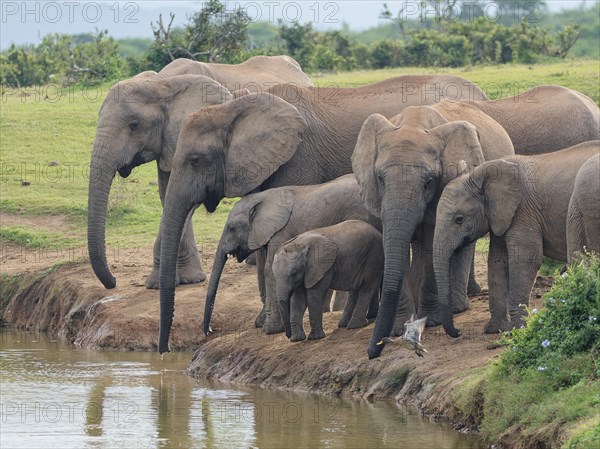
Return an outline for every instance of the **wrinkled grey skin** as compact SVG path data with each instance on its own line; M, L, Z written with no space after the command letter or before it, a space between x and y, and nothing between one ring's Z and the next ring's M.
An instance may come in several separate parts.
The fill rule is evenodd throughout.
M600 140L581 144L562 151L534 156L513 156L485 163L472 172L449 183L444 190L438 204L434 244L434 264L444 328L449 335L456 337L459 333L452 321L450 292L456 279L451 274L458 253L469 244L489 232L490 240L488 263L490 320L485 328L485 333L496 333L522 325L524 310L521 305L527 305L535 278L544 256L567 262L566 222L568 206L574 187L577 172L588 159L600 152Z
M161 333L159 352L168 350L167 341L172 318L176 275L176 246L173 239L180 238L185 217L197 205L204 204L209 211L213 211L223 197L243 196L258 190L289 185L318 184L352 172L350 158L361 126L370 113L379 112L391 117L411 105L439 101L435 91L456 94L446 87L450 85L463 86L459 91L465 97L486 98L482 91L464 79L442 75L425 75L420 76L404 76L357 88L318 88L284 85L275 87L264 93L244 95L235 100L202 110L188 119L181 132L173 165L173 178L166 196L162 222L160 278L161 294ZM263 329L270 332L284 331L279 315L268 311Z
M151 71L143 72L129 80L120 82L111 88L99 111L98 125L91 159L88 201L88 249L93 270L106 288L115 288L116 282L108 267L105 246L105 224L107 200L114 176L117 172L123 177L127 177L136 166L156 160L158 168L159 195L163 203L180 127L184 117L204 107L230 100L232 96L224 84L238 90L244 87L265 89L276 83L293 82L299 85L313 85L295 61L288 56L275 57L255 57L239 65L209 64L182 59L175 60L158 73ZM177 267L178 283L196 283L205 279L194 237L191 219L187 220L179 248ZM148 288L158 288L158 276L160 241L159 237L154 246L154 258L153 269L145 283Z
M571 263L576 252L593 251L600 254L600 155L594 155L580 169L576 177L573 193L569 202L567 222L567 246L568 262Z
M560 86L552 85L544 85L535 87L515 96L503 98L495 101L475 101L469 103L480 109L502 125L512 140L516 154L529 155L541 154L567 148L588 141L600 139L600 110L594 101L580 92Z
M428 316L428 326L440 324L436 284L433 274L432 248L437 200L445 185L457 176L460 162L469 167L513 153L513 147L509 137L500 125L478 109L467 104L444 101L432 106L411 107L389 121L380 115L374 114L365 121L352 156L352 164L367 208L382 219L385 256L385 262L380 309L373 334L367 351L370 358L379 357L384 345L377 345L383 338L392 335L402 335L405 322L415 313L420 317ZM457 311L465 310L468 306L466 287L474 249L472 244L455 267L457 280L451 291ZM416 272L418 282L405 284L405 272ZM408 259L411 242L413 247L413 259L409 269Z
M383 263L383 249L381 241L381 233L365 222L356 220L349 220L330 227L316 229L302 234L284 244L275 255L272 268L276 282L277 301L284 323L286 335L294 342L306 339L302 323L304 314L308 306L311 331L307 339L318 339L325 337L322 322L323 303L328 289L349 291L350 295L337 327L357 328L367 326L369 318L376 316Z
M256 250L264 250L257 258L257 269L259 288L264 306L255 323L257 327L263 327L266 308L274 308L277 312L275 281L271 267L275 253L285 242L302 233L313 229L333 225L346 220L354 219L364 221L381 230L381 221L368 212L363 203L356 180L353 175L349 174L327 183L310 186L294 186L275 188L246 196L235 204L228 217L218 245L206 296L204 319L204 331L207 335L210 331L210 322L219 283L227 256L235 256L240 263Z

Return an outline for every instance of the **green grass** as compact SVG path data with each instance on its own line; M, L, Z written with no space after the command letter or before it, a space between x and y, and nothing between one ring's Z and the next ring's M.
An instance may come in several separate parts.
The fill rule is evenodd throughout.
M96 127L98 110L111 84L91 88L71 87L58 92L55 88L37 88L25 89L26 95L4 92L0 104L0 212L19 214L31 216L64 215L73 231L69 233L69 243L85 245L88 183L87 174ZM565 61L557 63L531 66L516 65L475 67L463 69L445 69L403 68L333 74L314 79L318 85L356 86L403 74L416 73L449 72L466 78L480 85L491 98L514 94L516 86L524 90L534 84L554 83L577 89L600 102L598 87L598 61ZM110 196L107 223L107 245L127 244L151 245L156 236L162 211L155 182L157 178L155 164L151 163L140 167L127 179L116 177ZM235 200L224 200L215 214L208 214L201 209L196 212L194 223L198 244L211 245L218 241L225 219ZM34 233L25 238L22 229L5 231L3 239L28 241L35 245L55 245L61 229L47 229L47 236ZM29 181L31 185L23 186L21 181ZM49 162L58 162L57 166L49 166Z

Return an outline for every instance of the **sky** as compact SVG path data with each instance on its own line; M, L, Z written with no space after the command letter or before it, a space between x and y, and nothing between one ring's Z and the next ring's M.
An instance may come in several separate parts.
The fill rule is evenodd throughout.
M0 35L0 48L5 49L13 43L19 45L27 43L38 43L43 35L54 32L71 33L90 33L98 29L108 29L110 35L116 38L133 37L152 37L151 22L156 22L160 13L168 20L170 11L175 13L174 25L180 25L186 22L187 15L202 8L202 1L17 1L0 0L1 12ZM314 23L316 28L323 30L340 28L345 22L354 30L362 30L386 22L378 17L384 3L387 3L391 11L396 13L404 2L412 3L406 9L408 19L412 14L417 17L418 0L390 0L386 2L374 0L341 0L336 1L296 0L258 0L254 1L242 0L233 1L229 0L226 4L233 9L237 4L245 8L249 16L254 20L270 21L276 23L278 19L290 23L296 20L302 23L310 21ZM579 6L583 2L590 6L599 0L547 0L549 11L558 11ZM497 14L492 7L489 15Z

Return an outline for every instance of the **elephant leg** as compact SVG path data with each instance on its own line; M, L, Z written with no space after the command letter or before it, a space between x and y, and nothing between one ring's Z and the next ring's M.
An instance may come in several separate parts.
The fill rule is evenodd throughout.
M262 328L264 324L266 314L265 305L266 297L265 274L266 253L266 249L263 247L257 250L254 254L256 254L256 261L257 271L258 285L261 303L262 303L262 308L260 312L257 316L255 320L255 328Z
M340 291L336 291L335 294L333 306L333 312L343 310L348 299L348 292Z
M567 230L566 234L567 240L567 254L568 262L571 263L575 254L577 251L581 252L585 245L588 250L592 250L595 248L587 246L586 232L582 213L578 203L575 197L573 197L569 205L567 221Z
M373 322L375 320L378 313L379 307L379 289L378 289L373 293L372 294L370 304L367 313L367 319L369 323Z
M197 248L193 231L192 219L193 210L186 220L178 252L176 279L176 284L186 284L199 283L205 280L206 276L202 268L199 253ZM159 289L158 285L160 264L160 252L161 242L159 229L159 233L153 247L153 267L145 282L146 288L153 289ZM158 168L158 172L159 196L163 204L170 174Z
M292 335L291 320L291 303L295 300L288 297L279 297L278 300L278 306L279 310L284 326L285 331L285 335L290 339Z
M482 290L480 284L477 282L475 272L475 250L471 259L471 261L468 284L467 289L467 296L475 296L480 295Z
M264 270L265 276L265 291L266 295L265 304L265 321L263 327L263 331L267 334L276 334L284 331L283 324L276 301L276 287L275 278L272 269L273 256L269 250L267 256Z
M350 321L347 326L348 329L354 329L364 327L368 325L367 317L367 313L372 301L374 286L364 288L357 293L358 299L353 312L352 317Z
M491 318L484 328L484 333L496 333L509 330L510 326L508 314L508 293L509 283L508 256L506 246L503 239L490 234L490 243L488 259L489 310L491 314Z
M295 342L305 340L306 336L303 325L303 319L307 306L307 297L305 287L297 288L291 298L290 324L291 332L290 341Z
M331 312L331 301L332 297L334 294L334 290L329 289L326 293L325 296L323 304L323 313L327 313Z
M420 285L422 274L422 253L420 244L415 248L413 245L412 254L412 259L405 262L407 269L402 284L399 303L392 331L390 336L399 336L404 334L404 323L410 319L416 312L416 306L418 299L418 289Z
M320 288L318 283L316 286L306 291L306 295L308 307L310 324L311 330L308 336L308 340L314 340L324 338L325 336L322 323L323 313L323 303L326 293L326 289Z
M418 311L418 318L427 317L427 327L441 325L441 319L439 315L439 311L437 293L437 286L433 266L433 243L434 227L430 225L423 225L422 242L422 247L420 259L420 263L422 267L422 278L420 292Z
M529 230L523 234L528 237L513 237L507 236L506 243L508 257L509 287L508 298L508 310L511 321L511 328L517 328L524 325L525 308L529 303L530 294L538 271L542 264L543 258L543 253L542 248L543 244L541 236L532 236Z
M339 328L347 327L351 319L358 300L358 294L355 292L348 292L348 299L345 304L341 319L339 320L338 325Z
M467 293L467 288L468 280L470 275L469 271L473 260L475 248L475 242L462 249L459 254L454 254L454 261L451 274L453 280L452 285L452 295L453 313L460 313L469 309L469 301Z

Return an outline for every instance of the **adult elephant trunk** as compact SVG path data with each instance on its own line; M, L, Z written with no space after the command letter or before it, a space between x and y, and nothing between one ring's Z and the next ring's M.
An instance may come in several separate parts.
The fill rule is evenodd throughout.
M211 275L207 291L204 314L203 329L206 336L212 332L210 324L220 278L227 260L227 254L221 245L218 246L215 257Z
M384 272L381 291L381 300L374 331L367 351L370 359L379 357L384 345L376 345L385 337L389 337L392 331L396 315L410 317L411 304L400 304L401 309L406 308L406 310L398 310L400 295L409 254L410 244L417 225L421 222L422 215L409 208L401 208L396 207L386 212L382 207L383 241L385 257Z
M171 183L167 190L160 228L161 242L159 279L160 297L160 319L158 349L160 354L170 351L168 343L174 314L174 304L176 280L176 269L179 245L187 216L191 212L193 205L190 201L180 198L175 194L171 195L171 187Z
M117 164L104 154L111 154L102 143L102 139L97 136L90 165L88 199L88 253L93 270L98 278L107 289L115 288L116 280L110 271L107 261L105 243L105 227L108 199L113 179L117 170Z
M451 249L445 248L434 254L434 269L438 291L440 314L443 326L447 334L454 338L460 337L460 331L454 327L452 313L452 278L451 274L452 270L453 260L456 256ZM434 248L440 248L434 244ZM438 239L436 235L436 244Z

